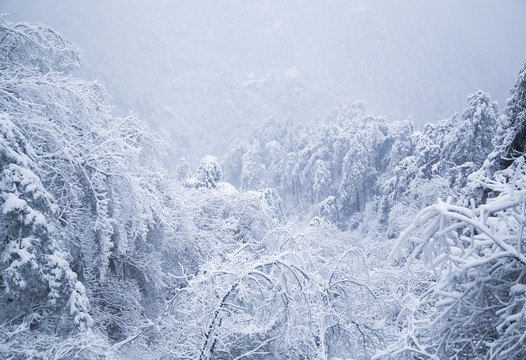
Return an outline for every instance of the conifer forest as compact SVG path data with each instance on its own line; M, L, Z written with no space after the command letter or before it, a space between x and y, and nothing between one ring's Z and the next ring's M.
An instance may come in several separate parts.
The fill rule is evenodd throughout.
M522 1L311 0L131 1L0 0L0 359L149 359L252 360L526 359L526 3Z

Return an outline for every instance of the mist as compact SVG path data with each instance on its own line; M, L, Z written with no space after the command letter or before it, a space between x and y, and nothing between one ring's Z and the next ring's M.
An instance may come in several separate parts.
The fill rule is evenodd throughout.
M370 111L392 121L411 117L417 127L446 118L464 106L467 95L479 89L487 90L502 107L523 58L526 43L525 2L516 0L497 5L493 2L467 1L351 1L158 1L151 3L140 1L3 1L0 9L14 21L38 21L52 26L83 49L83 76L100 81L107 88L120 112L136 112L168 140L174 157L184 156L194 164L206 153L225 154L234 138L245 136L250 128L273 116L287 116L298 122L309 121L343 101L365 101Z

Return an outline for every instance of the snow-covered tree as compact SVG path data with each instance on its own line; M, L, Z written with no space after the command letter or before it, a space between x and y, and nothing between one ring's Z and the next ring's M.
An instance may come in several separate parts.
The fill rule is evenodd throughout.
M505 169L518 157L526 151L525 145L526 141L525 138L526 128L525 123L526 95L526 62L521 69L517 80L514 86L511 90L511 96L508 101L502 115L497 119L497 125L492 142L492 151L479 169L469 176L469 180L465 189L463 189L463 194L466 199L474 199L477 204L484 203L488 197L492 197L496 195L491 190L482 185L496 177L506 176L506 172L501 171Z
M349 142L349 149L343 160L342 169L342 177L339 186L339 202L342 209L342 213L348 216L354 212L363 210L367 202L373 199L377 180L384 171L387 165L386 136L386 129L382 120L373 118L365 117L359 126L356 133Z
M412 122L408 119L403 121L396 121L388 125L388 137L387 141L392 142L388 158L389 163L388 167L391 172L405 157L413 155L413 126Z
M359 249L344 246L340 239L336 239L330 244L319 242L320 236L337 236L334 227L322 225L296 234L294 229L277 228L266 234L262 242L241 244L222 255L223 261L211 261L204 263L197 275L186 272L180 276L184 283L175 293L167 308L160 325L165 338L159 341L159 345L168 348L174 356L206 359L228 356L233 357L288 358L292 359L349 357L363 359L370 357L383 341L379 320L383 317L380 305L366 283L368 274L363 255Z
M504 111L505 117L501 119L497 135L495 139L501 163L501 168L507 167L514 158L518 157L526 152L526 62L519 72L517 81L511 90L511 97L509 98Z
M185 158L183 157L181 158L180 158L176 168L176 177L178 181L183 182L187 180L190 176L190 171L189 166Z
M45 189L40 179L32 170L36 168L32 159L35 154L19 129L3 114L0 118L0 201L2 213L0 221L2 231L1 235L0 276L3 282L0 293L0 300L5 312L11 313L2 315L9 320L19 311L33 319L28 322L36 322L49 311L73 317L75 323L82 329L92 325L92 320L89 314L89 302L83 284L77 280L77 275L70 268L69 255L55 238L56 228L52 225L58 210L51 196Z
M331 189L331 175L327 165L323 160L320 159L316 161L313 181L313 187L312 191L313 191L314 200L319 201L327 196Z
M479 90L468 97L468 104L462 113L460 121L455 127L452 133L447 137L441 150L443 154L443 158L456 164L461 165L467 162L473 162L475 166L480 167L492 149L492 142L497 125L498 111L496 103L491 101L489 94Z
M216 157L211 155L207 155L202 159L200 164L197 170L195 177L188 180L184 185L188 187L199 188L204 187L212 189L217 187L217 183L221 180L222 176L222 171L219 163Z
M523 235L526 224L524 217L526 202L526 171L524 167L524 157L520 157L508 170L514 172L510 182L485 184L500 194L479 207L467 208L442 202L429 206L420 212L412 224L401 237L399 244L409 241L414 243L414 249L408 261L421 258L437 281L421 295L408 295L406 308L403 314L405 322L401 340L387 353L398 358L402 354L411 354L423 358L456 358L477 357L493 359L502 358L518 359L526 356L524 345L526 330L525 316L526 306L526 287L525 282L526 256ZM396 258L396 251L391 255Z
M266 171L266 167L264 163L258 154L254 152L250 151L242 155L242 174L240 180L241 188L245 190L259 190L265 187Z
M79 66L80 52L76 46L49 27L37 24L12 24L2 19L0 26L1 41L0 46L0 109L18 129L33 150L31 171L39 178L43 187L54 200L57 230L54 234L59 245L71 254L71 267L85 286L92 308L91 312L97 325L102 325L97 317L108 303L104 299L112 289L106 282L119 278L130 287L127 292L131 294L138 285L146 282L144 273L155 272L156 261L145 261L152 252L149 242L162 239L159 233L154 233L163 217L162 197L158 195L162 185L157 156L160 145L156 138L145 130L146 126L133 115L118 119L112 115L109 98L102 85L73 77L71 72ZM113 319L127 315L116 310ZM133 266L135 271L123 270ZM105 295L100 289L107 289Z
M339 222L338 208L337 206L336 197L334 196L330 196L326 198L326 199L319 203L319 212L321 217L326 219L330 222L336 224Z
M282 221L284 220L284 215L283 211L284 203L278 192L274 189L272 188L268 188L263 191L264 200L265 199L268 205L273 211L274 212L276 217Z

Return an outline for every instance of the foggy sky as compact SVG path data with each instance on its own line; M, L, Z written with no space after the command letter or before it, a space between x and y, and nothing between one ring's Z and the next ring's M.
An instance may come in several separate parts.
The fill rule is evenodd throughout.
M479 89L488 91L502 108L519 69L526 57L526 0L493 1L489 0L451 1L386 0L284 1L279 0L177 1L107 1L56 0L50 1L0 0L0 13L10 13L11 21L43 22L53 27L84 49L84 66L80 76L101 81L112 96L120 112L135 111L171 141L175 155L185 155L193 161L210 152L220 155L227 151L232 138L245 135L249 126L256 126L270 116L289 116L299 122L308 121L343 100L365 100L372 112L385 115L388 121L411 116L417 125L447 117L464 106L467 95Z

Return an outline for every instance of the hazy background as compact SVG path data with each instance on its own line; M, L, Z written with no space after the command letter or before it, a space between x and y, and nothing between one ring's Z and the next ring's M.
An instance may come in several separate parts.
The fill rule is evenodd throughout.
M251 126L256 126L271 116L286 116L297 122L307 121L343 100L365 100L373 113L385 115L388 121L412 117L417 126L444 118L463 108L468 94L480 88L489 92L502 108L519 69L526 56L526 0L493 1L489 0L450 1L334 0L301 1L297 0L154 1L134 0L55 0L51 1L0 0L0 13L10 13L12 21L44 22L57 30L84 49L84 67L79 75L102 82L113 97L119 113L136 112L169 141L173 158L184 156L194 165L207 152L220 156L227 150L233 138L245 135Z

